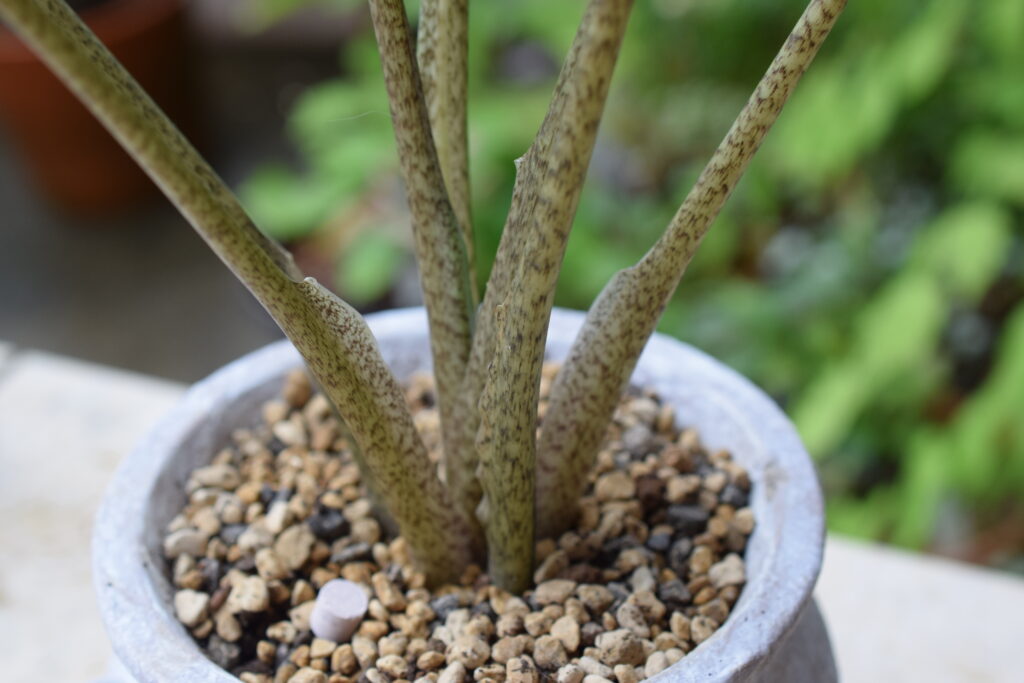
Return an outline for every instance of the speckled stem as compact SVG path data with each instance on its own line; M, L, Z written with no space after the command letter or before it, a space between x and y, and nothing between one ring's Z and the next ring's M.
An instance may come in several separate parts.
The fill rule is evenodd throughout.
M573 522L583 486L610 418L645 345L700 242L743 173L785 103L846 4L846 0L812 0L658 243L634 266L616 274L596 300L554 384L538 446L537 530L540 537L555 536Z
M481 502L480 518L484 525L488 549L488 571L494 584L513 593L520 593L530 587L533 564L534 534L534 463L535 429L520 418L537 410L534 395L516 395L513 383L522 351L522 340L510 332L505 307L499 305L494 312L497 341L493 360L488 369L488 379L481 397L481 421L476 444L479 458L479 477L484 495Z
M533 472L538 392L545 339L558 274L599 125L611 77L633 0L591 0L562 70L550 108L534 143L517 165L517 177L510 210L480 314L460 404L460 422L465 428L459 447L474 443L486 403L480 400L492 363L503 369L501 399L493 402L496 414L490 415L491 429L515 435L504 439L518 449L503 451L502 458L519 460ZM497 345L494 313L501 305L507 317L507 342ZM519 539L502 539L503 543L520 545ZM516 489L532 496L532 486ZM526 534L527 527L519 526L515 533ZM492 532L488 530L489 546L493 547ZM505 510L489 503L489 510ZM516 504L533 504L524 498Z
M460 227L466 248L471 290L474 305L478 303L475 270L475 252L471 217L467 122L468 42L468 0L421 0L417 42L417 58L435 146L450 201Z
M431 347L445 450L446 478L453 498L476 543L483 537L475 516L476 499L474 477L475 464L465 462L461 457L464 452L453 446L454 434L460 427L454 412L454 405L461 387L470 347L473 308L466 253L458 223L449 200L431 133L428 112L415 61L407 16L401 0L371 0L370 7L382 61L400 162L413 222L417 258L430 327Z
M402 391L385 364L362 317L311 279L303 280L285 253L259 232L223 182L79 18L61 0L0 0L0 16L24 38L133 156L220 257L272 315L308 363L311 371L344 417L365 456L371 486L382 495L425 571L433 580L443 581L455 576L470 558L465 533L431 464L406 407Z

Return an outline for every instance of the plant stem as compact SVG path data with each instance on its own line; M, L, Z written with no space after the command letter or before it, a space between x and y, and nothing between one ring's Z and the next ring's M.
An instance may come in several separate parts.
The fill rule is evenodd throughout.
M471 217L467 122L468 45L468 0L421 0L417 42L417 62L428 109L433 138L448 195L462 233L467 255L471 292L474 305L478 303L473 231Z
M517 176L510 210L481 310L460 407L466 412L464 443L477 436L474 427L479 425L499 447L488 446L490 457L481 457L480 477L491 519L484 527L491 552L491 576L509 590L520 590L530 582L530 562L494 552L494 548L533 548L533 487L538 393L545 342L556 282L599 125L612 74L633 0L590 0L555 89L554 97L534 143L517 165ZM519 520L514 526L499 518L498 514ZM518 483L523 476L529 485Z
M413 424L398 383L388 369L364 320L350 307L311 279L303 280L285 252L259 232L228 188L127 72L65 3L55 0L0 0L0 16L12 26L111 132L160 187L202 237L271 314L308 363L309 368L346 421L364 455L369 485L383 496L424 571L436 582L454 577L470 559L467 536L446 495Z
M474 513L474 467L460 459L461 451L453 447L459 427L454 406L462 382L471 343L473 300L465 246L456 216L449 201L431 132L428 111L415 62L407 16L401 0L371 0L370 7L383 67L400 162L412 218L421 283L430 324L431 348L445 450L447 482L465 526L471 530L473 542L478 545L482 535Z
M782 108L846 4L846 0L812 0L659 241L637 264L616 274L595 301L552 388L537 454L538 479L537 510L540 537L557 535L574 520L585 480L620 396L645 345L700 242L727 199Z

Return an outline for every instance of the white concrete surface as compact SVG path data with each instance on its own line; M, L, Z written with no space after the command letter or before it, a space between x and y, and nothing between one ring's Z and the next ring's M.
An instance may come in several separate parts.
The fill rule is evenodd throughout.
M92 519L104 488L118 461L141 435L177 398L183 389L178 385L37 352L14 352L0 368L0 650L4 653L1 680L22 683L89 681L105 672L110 655L91 587L89 547Z
M17 352L0 342L0 648L3 652L2 680L26 683L91 681L105 672L109 651L92 594L89 564L89 537L93 513L116 463L150 425L180 396L183 386L38 352ZM928 681L932 683L1008 683L1022 680L1019 661L1024 643L1024 580L995 572L831 536L817 595L832 635L842 680L848 683Z
M849 683L927 681L933 683L1012 683L1024 680L1021 657L1024 652L1024 579L960 563L832 536L826 547L825 561L816 594L832 638L841 679Z

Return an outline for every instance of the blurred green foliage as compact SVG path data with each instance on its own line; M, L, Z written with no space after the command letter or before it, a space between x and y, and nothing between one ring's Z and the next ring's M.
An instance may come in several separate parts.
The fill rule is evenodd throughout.
M753 379L787 407L821 469L833 529L915 547L933 547L981 561L999 562L1024 552L1024 175L1024 4L1018 0L929 0L917 3L862 0L852 3L695 259L659 329L706 349ZM637 3L559 286L557 304L584 309L614 272L634 262L656 239L805 4L803 0L652 0ZM408 261L398 251L404 232L379 230L401 203L386 101L370 32L342 48L343 77L307 91L291 115L290 132L306 164L300 172L276 165L260 170L242 190L262 227L286 240L306 239L324 230L347 231L339 288L362 304L382 297ZM510 198L515 159L525 151L542 118L558 64L571 39L583 3L517 0L492 11L476 3L471 12L471 167L481 283L486 277Z

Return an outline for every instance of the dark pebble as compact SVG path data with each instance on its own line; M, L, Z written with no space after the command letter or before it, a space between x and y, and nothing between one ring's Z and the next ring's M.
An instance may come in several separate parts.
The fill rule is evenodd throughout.
M691 599L691 595L685 584L681 580L676 579L659 584L657 592L658 598L665 604L667 608L673 611L678 611L687 605Z
M655 509L662 503L664 494L665 485L663 481L656 476L652 475L645 475L636 479L636 497L640 502L645 511L649 511Z
M616 582L612 582L605 585L612 593L614 597L614 601L613 604L608 611L613 612L623 603L628 599L631 593L631 590L629 586L623 583Z
M216 591L224 574L222 563L216 559L210 558L202 558L198 563L198 568L203 578L205 591L209 593Z
M238 561L233 564L232 568L237 569L243 572L249 572L255 569L255 558L253 554L245 554Z
M575 581L579 584L596 583L603 583L603 574L601 570L589 564L581 563L572 565L560 573L559 577Z
M580 627L581 639L581 644L585 647L590 647L594 646L597 638L600 634L604 632L604 628L599 624L595 622L587 622Z
M254 658L232 670L232 674L239 677L244 673L248 673L270 675L274 675L274 669L267 664L258 659Z
M680 533L689 536L696 536L704 531L709 517L709 512L705 509L698 505L672 505L668 507L667 522Z
M349 525L340 510L326 506L319 506L317 512L308 518L307 523L315 536L319 539L330 543L349 532Z
M228 545L235 545L241 534L247 529L247 524L239 524L224 525L219 534L221 539Z
M459 608L460 606L457 596L453 594L447 594L431 600L429 604L431 608L435 613L438 620L444 622L447 618L449 614Z
M330 558L330 562L336 563L342 565L352 562L369 559L371 555L371 546L366 543L358 542L335 551Z
M749 500L748 494L734 484L729 484L724 487L719 496L720 502L734 507L738 509L744 507L748 504Z
M241 655L241 649L238 645L231 643L225 641L215 634L212 634L209 639L206 650L208 655L212 661L222 668L226 669L230 669L238 663Z
M672 542L672 536L667 533L656 533L650 535L645 546L654 552L663 553L668 550Z
M668 563L670 568L679 576L685 576L687 571L687 560L692 550L693 546L692 540L688 538L681 538L674 542L669 551L668 556Z
M484 615L493 622L497 619L497 615L493 609L489 601L486 600L475 605L471 609L471 616Z

